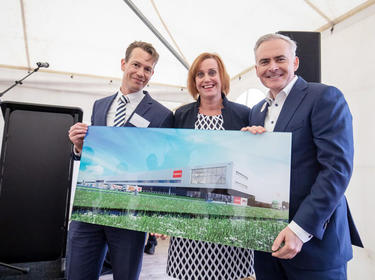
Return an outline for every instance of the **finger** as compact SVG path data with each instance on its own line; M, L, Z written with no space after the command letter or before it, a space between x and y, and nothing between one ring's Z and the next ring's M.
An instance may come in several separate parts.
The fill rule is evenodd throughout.
M70 127L69 132L73 130L81 127L81 123L78 123L74 124L74 125Z
M67 132L70 134L83 133L87 133L88 128L86 127L75 127L77 128L72 128Z
M87 131L85 130L73 130L75 131L71 131L69 134L69 136L73 136L72 137L77 135L79 134L86 135Z
M287 242L286 244L282 243L280 248L275 252L272 255L279 258L284 259L290 259L294 257L297 253L293 244Z
M69 134L69 139L70 139L72 143L79 142L83 142L83 140L85 135L83 132L82 134L70 135Z
M251 127L245 127L240 130L243 131L247 131L253 134L257 134L257 131L255 127L253 126Z
M285 259L288 253L286 248L284 247L282 248L278 248L280 249L272 253L272 256L275 257L282 259Z
M292 259L298 252L294 250L291 250L285 247L284 247L279 250L279 251L272 253L272 256L282 259Z
M250 127L246 127L244 131L248 131L252 133L253 134L261 134L267 131L266 130L264 127L260 126L252 126Z
M265 132L267 130L263 127L261 126L258 126L254 127L255 131L260 134Z
M76 151L80 152L82 150L83 146L83 138L79 137L81 138L70 138L70 140L75 147L76 149Z
M284 246L282 244L281 246L282 248L272 254L273 256L284 259L290 259L297 255L300 251L302 246L295 240L290 240L286 242Z
M70 130L68 135L70 139L74 138L75 137L79 137L83 139L87 133L87 129L75 129L71 131Z
M69 132L79 129L83 129L87 130L88 126L87 124L81 123L78 123L74 124L74 125L70 127Z
M280 249L282 242L284 242L285 238L284 231L281 231L276 238L272 246L271 250L275 252L276 251Z

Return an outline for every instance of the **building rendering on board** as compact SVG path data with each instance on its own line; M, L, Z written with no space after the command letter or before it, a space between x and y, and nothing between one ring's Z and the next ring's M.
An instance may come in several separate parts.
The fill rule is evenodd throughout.
M179 195L205 199L213 201L271 208L289 208L289 203L273 201L271 202L257 201L256 198L261 190L252 184L250 177L250 172L231 162L221 163L201 165L197 166L159 170L154 170L138 172L127 172L116 178L106 180L84 181L78 182L78 185L95 187L98 188L125 191L166 193L170 195Z

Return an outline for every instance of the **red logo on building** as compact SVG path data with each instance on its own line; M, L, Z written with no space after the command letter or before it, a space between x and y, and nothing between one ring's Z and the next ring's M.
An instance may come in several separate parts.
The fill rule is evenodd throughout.
M233 198L233 202L234 204L238 204L241 205L241 197L234 196Z
M174 170L173 173L173 178L181 178L182 176L182 170Z

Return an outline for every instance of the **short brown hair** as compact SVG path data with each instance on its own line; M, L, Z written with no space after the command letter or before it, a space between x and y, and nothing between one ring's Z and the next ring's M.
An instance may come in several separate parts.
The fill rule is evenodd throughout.
M212 58L212 59L216 60L219 69L219 73L221 81L222 87L221 91L226 95L229 93L230 85L230 78L227 72L223 62L219 55L213 53L209 53L205 52L205 53L200 54L194 61L190 68L188 73L188 77L187 86L190 93L192 95L194 99L198 99L198 92L196 86L195 78L198 71L198 69L200 65L204 60Z
M134 41L134 42L130 44L126 50L125 55L125 62L128 62L130 58L132 51L136 48L140 48L152 56L155 66L158 61L159 57L159 55L153 46L149 43L141 41Z

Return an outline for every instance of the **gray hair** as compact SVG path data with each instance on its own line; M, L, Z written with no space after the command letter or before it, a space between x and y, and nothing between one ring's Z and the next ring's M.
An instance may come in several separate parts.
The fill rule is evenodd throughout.
M297 43L289 37L281 34L273 33L268 34L264 35L258 39L255 45L254 50L254 54L255 54L260 45L265 42L268 41L279 39L286 41L289 45L293 55L295 56L296 55Z

